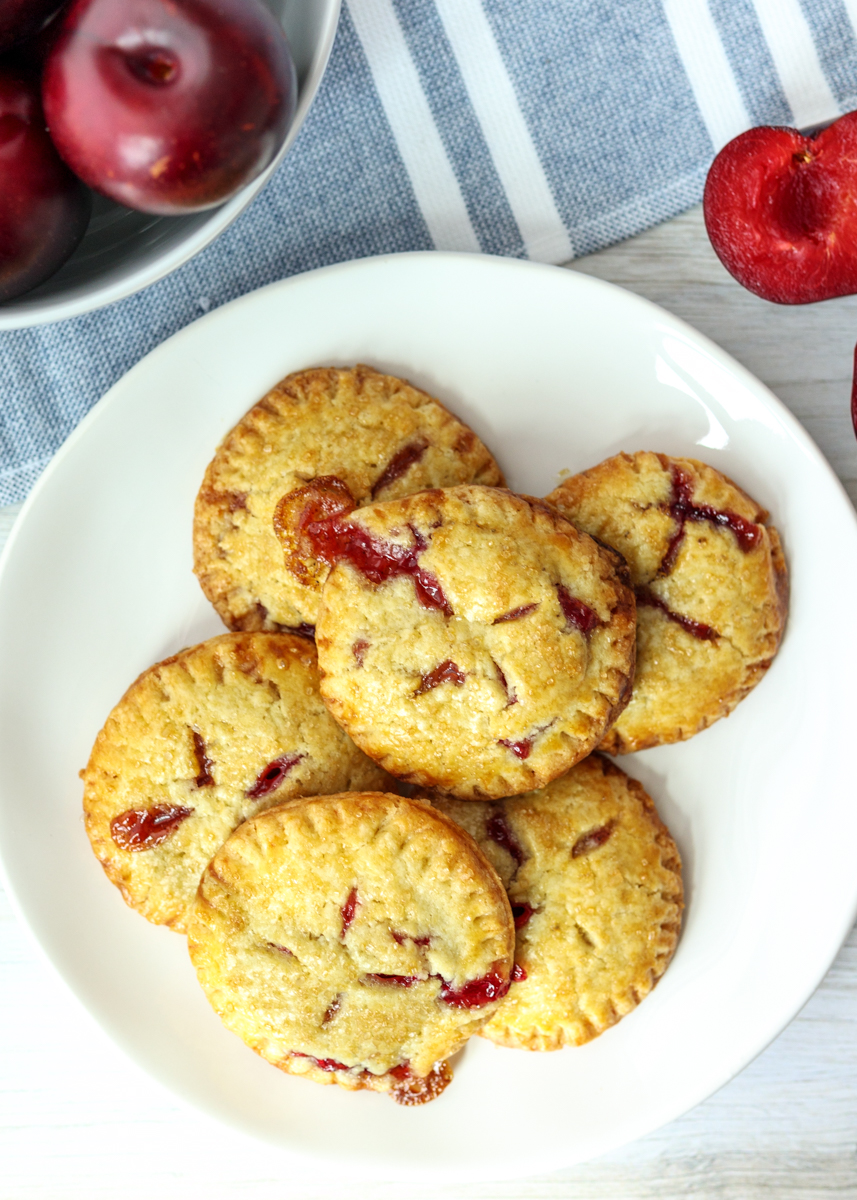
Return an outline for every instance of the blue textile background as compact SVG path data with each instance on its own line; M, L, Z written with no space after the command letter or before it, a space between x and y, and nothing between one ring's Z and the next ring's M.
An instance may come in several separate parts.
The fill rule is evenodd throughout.
M159 284L106 309L55 325L0 334L0 504L22 498L63 440L97 399L132 365L165 338L209 309L268 282L332 262L389 252L448 248L436 245L372 71L359 7L370 0L352 0L343 13L331 61L316 101L288 157L255 202L213 245ZM715 147L700 104L698 70L678 49L673 0L482 0L479 18L487 20L544 174L553 204L576 254L587 253L661 221L698 201ZM371 0L392 8L480 247L485 253L525 256L528 247L491 146L473 105L441 9L433 0ZM707 10L750 123L795 124L794 81L785 78L761 29L759 0L708 0ZM808 62L841 111L853 106L857 95L857 37L841 0L787 0L799 30L807 29Z

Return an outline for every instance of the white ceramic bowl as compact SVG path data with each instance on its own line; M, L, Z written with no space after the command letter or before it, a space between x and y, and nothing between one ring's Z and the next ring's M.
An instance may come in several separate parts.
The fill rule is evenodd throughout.
M229 201L216 209L180 217L161 217L133 211L95 193L93 214L83 241L61 270L33 291L0 306L0 330L21 328L73 317L121 299L161 279L205 247L243 211L273 173L294 140L317 91L332 48L342 0L264 0L282 22L290 43L298 75L298 101L294 119L282 149L271 167Z

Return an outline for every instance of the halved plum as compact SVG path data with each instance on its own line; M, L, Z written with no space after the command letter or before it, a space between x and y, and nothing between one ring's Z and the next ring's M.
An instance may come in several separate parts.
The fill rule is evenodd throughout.
M764 126L750 129L728 143L715 158L707 178L703 202L706 227L714 249L724 266L743 286L763 298L780 304L802 304L857 292L857 112L848 113L816 135L806 136L795 129Z

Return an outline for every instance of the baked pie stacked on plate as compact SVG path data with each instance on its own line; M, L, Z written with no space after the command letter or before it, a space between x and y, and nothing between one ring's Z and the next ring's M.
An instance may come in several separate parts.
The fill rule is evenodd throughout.
M435 1098L451 1080L450 1058L474 1032L503 1046L546 1051L595 1038L644 999L666 970L678 942L683 903L680 853L643 787L604 757L689 738L729 712L760 681L778 648L787 615L787 572L779 539L763 510L733 482L703 462L648 452L621 454L566 480L543 500L508 492L498 465L478 437L436 400L402 380L362 367L308 369L285 378L228 433L206 472L194 512L195 569L205 593L231 631L145 670L110 714L84 771L86 824L94 850L127 902L150 920L186 933L199 981L224 1024L276 1067L320 1082L384 1092L410 1106Z

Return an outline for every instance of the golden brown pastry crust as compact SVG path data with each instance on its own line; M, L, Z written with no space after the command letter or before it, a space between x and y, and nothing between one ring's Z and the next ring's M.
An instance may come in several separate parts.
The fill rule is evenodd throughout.
M315 646L310 641L292 635L231 632L185 650L145 671L125 693L99 733L83 776L85 825L95 852L111 881L119 887L127 903L152 921L182 931L204 867L231 831L245 818L294 795L385 786L388 778L355 747L327 713L319 693ZM143 833L159 819L163 822L150 847L131 848L134 828ZM280 761L265 780L258 782L266 767Z
M514 984L480 1034L501 1045L532 1050L551 1050L588 1041L625 1016L651 991L671 960L678 938L684 900L679 852L643 787L599 755L593 755L542 790L486 805L439 798L432 802L472 835L505 881L518 923L516 964L526 970L526 978Z
M433 397L402 380L360 364L352 369L314 368L286 376L244 416L222 442L207 470L196 501L194 521L194 569L204 592L229 629L298 630L315 624L321 578L311 587L285 568L283 552L272 527L273 514L283 496L319 477L336 477L347 486L357 506L402 496L426 488L470 482L492 485L504 482L499 467L478 437Z
M243 824L229 838L204 873L189 928L189 950L202 987L226 1025L262 1056L286 1072L349 1088L399 1092L403 1070L416 1082L424 1080L490 1017L497 1001L462 1007L453 997L495 975L500 992L508 986L514 947L514 927L504 888L485 856L461 828L425 803L382 793L351 793L289 801Z
M626 558L637 595L637 670L631 702L600 745L610 753L624 753L691 737L731 711L761 679L775 655L784 630L787 610L788 576L779 536L762 508L723 474L697 460L641 452L618 455L564 482L545 499L579 527L613 547Z
M322 694L332 713L360 747L390 773L408 782L474 800L509 795L549 782L591 751L626 701L634 664L634 602L620 558L577 530L547 505L497 488L464 486L427 492L362 509L348 517L346 524L400 554L413 550L419 571L441 589L446 607L425 607L413 577L404 573L377 584L348 561L338 560L325 585L317 630Z

